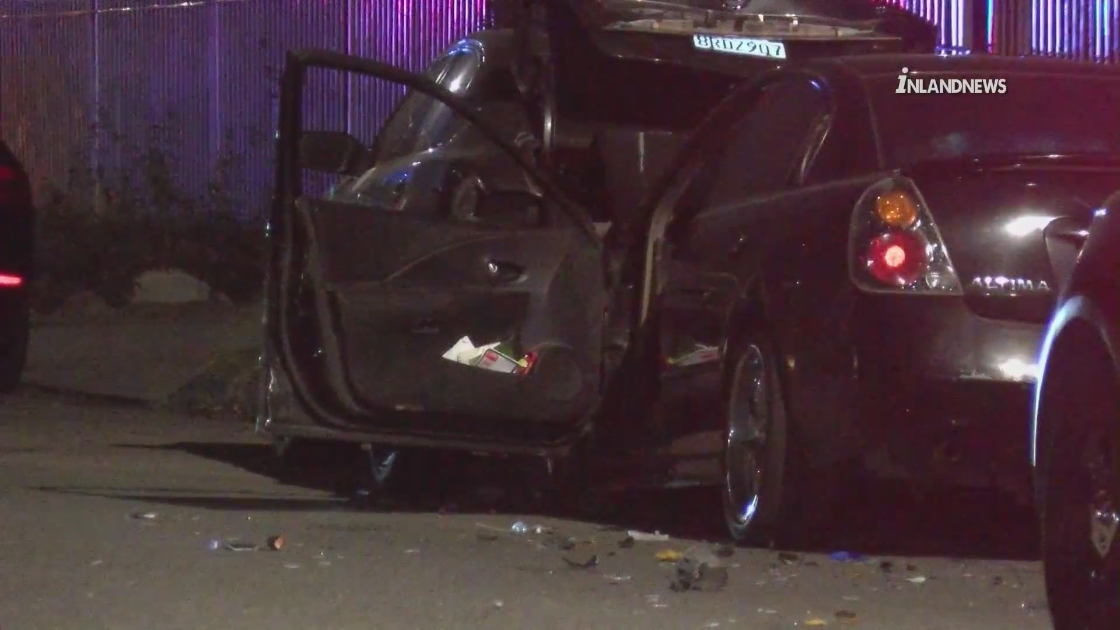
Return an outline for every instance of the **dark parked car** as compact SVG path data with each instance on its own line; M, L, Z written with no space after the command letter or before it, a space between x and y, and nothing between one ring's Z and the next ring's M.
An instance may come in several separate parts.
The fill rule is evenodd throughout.
M519 38L514 64L521 94L529 107L534 134L541 139L541 159L551 175L584 204L617 220L627 220L695 127L711 108L742 82L788 62L843 55L935 51L938 27L903 8L872 0L762 0L736 1L528 0L526 11L514 21Z
M326 52L306 51L290 55L282 92L277 193L273 215L261 427L285 444L304 437L557 458L592 444L596 454L663 454L673 478L721 486L729 529L739 541L771 541L781 524L842 495L815 484L844 482L837 468L878 459L904 474L991 485L1003 471L1025 487L1029 472L1023 426L1041 333L1053 303L1054 278L1040 226L1057 215L1085 221L1120 177L1120 78L1108 70L1053 61L937 56L856 56L791 64L739 87L710 113L634 220L600 237L589 212L546 176L472 104L429 80L378 63ZM371 75L439 98L474 134L455 150L465 157L482 144L502 149L524 179L409 193L418 205L378 207L303 196L301 171L364 172L380 164L379 148L333 130L303 130L300 119L304 75L320 66ZM927 93L933 87L967 85L971 94Z
M0 140L0 393L9 392L19 383L26 359L30 326L28 288L32 273L33 257L33 209L29 180L24 168L4 142Z
M1042 349L1031 436L1037 505L1041 516L1046 587L1055 630L1107 630L1120 627L1120 546L1115 544L1120 518L1120 193L1116 193L1096 214L1091 227L1082 222L1056 220L1045 231L1052 260L1060 261L1058 278L1064 287Z
M520 143L572 197L594 211L597 220L626 220L703 116L738 84L782 64L818 56L934 50L937 34L935 25L903 9L866 0L766 0L727 4L606 0L522 1L505 5L517 10L501 13L508 28L483 31L458 42L430 66L427 76L478 104L500 122L503 130L521 137ZM402 104L385 131L391 138L385 151L396 156L414 155L417 143L436 148L459 130L442 106L414 93ZM367 178L361 183L365 200L371 201L409 168L403 163ZM442 157L432 154L419 168L434 177ZM501 174L503 157L495 153L489 176Z

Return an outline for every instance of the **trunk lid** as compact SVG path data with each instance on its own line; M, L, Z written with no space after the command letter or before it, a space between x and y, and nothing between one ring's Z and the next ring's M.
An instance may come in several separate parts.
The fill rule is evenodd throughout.
M1063 236L1089 226L1094 210L1120 186L1120 163L1073 161L1054 164L1034 164L1027 162L981 168L973 165L955 169L935 164L914 170L914 180L926 201L960 279L967 302L977 313L988 317L1043 323L1050 317L1068 262L1067 249L1060 246Z

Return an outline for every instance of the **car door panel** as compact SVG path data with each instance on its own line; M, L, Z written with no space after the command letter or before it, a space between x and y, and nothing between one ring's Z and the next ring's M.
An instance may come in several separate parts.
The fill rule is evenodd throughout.
M454 223L419 215L374 211L364 206L320 200L301 200L297 205L312 227L321 289L331 297L333 333L339 340L338 360L356 399L369 406L474 414L547 421L568 420L597 393L599 339L588 332L596 329L596 309L580 294L595 285L598 255L580 255L582 240L577 230L557 227L528 230L508 230ZM526 351L541 351L540 359L524 377L456 363L442 355L464 336L477 345L513 340ZM516 276L501 275L509 268L516 269Z
M432 87L431 81L372 61L321 51L291 52L282 97L278 194L280 266L271 276L283 287L268 294L279 305L278 315L266 322L298 399L323 428L381 432L390 443L423 435L427 444L454 443L466 434L489 443L557 439L557 430L579 434L600 398L601 341L606 291L601 244L583 210L564 200L500 133L488 128L466 103ZM508 155L510 167L541 184L540 192L488 188L481 180L477 203L495 214L460 216L445 181L408 180L425 206L407 210L348 198L304 198L299 189L299 112L302 75L311 66L386 78L436 98L480 132L473 142L493 142L493 151L479 151L479 156ZM444 357L465 336L476 347L501 342L510 359L533 359L516 370L498 371ZM426 152L426 157L456 167L471 161L471 154ZM513 220L523 207L531 220Z

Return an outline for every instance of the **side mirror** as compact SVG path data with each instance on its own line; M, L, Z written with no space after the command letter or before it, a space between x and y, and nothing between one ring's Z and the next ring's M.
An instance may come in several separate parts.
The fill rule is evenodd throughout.
M300 165L304 168L318 172L346 175L359 175L367 166L371 151L357 139L345 132L323 131L304 131L301 135L298 149Z

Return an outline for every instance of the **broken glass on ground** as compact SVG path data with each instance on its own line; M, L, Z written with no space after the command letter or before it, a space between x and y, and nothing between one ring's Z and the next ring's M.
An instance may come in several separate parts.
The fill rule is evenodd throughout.
M715 562L693 557L685 557L677 563L675 577L670 586L671 590L678 592L698 591L711 592L721 590L727 585L729 578L727 568Z

